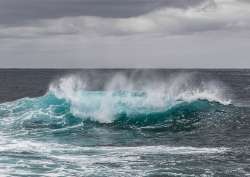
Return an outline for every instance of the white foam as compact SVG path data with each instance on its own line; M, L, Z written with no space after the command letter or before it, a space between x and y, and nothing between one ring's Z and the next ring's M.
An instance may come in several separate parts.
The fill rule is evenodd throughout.
M108 81L104 87L105 91L105 94L99 95L98 94L94 96L90 94L86 94L87 81L76 75L72 75L64 77L55 82L52 83L49 90L55 94L58 98L62 98L68 101L71 105L71 112L75 115L84 118L90 118L103 123L110 123L114 121L114 116L117 112L116 104L124 104L128 107L133 108L138 110L145 109L163 110L175 105L181 100L183 101L190 102L197 100L205 100L218 102L226 105L232 102L224 96L224 91L217 82L211 81L202 82L196 86L194 82L195 76L191 74L183 74L183 73L171 77L164 81L146 80L139 84L135 81L121 74L115 75ZM145 93L145 97L137 97L130 94L120 97L114 96L113 93L120 90L131 92L136 91ZM85 111L93 107L97 107L91 111ZM129 114L129 108L125 112Z
M120 172L124 174L128 173L132 176L134 175L130 173L138 174L142 174L149 171L140 169L133 169L131 172L131 167L135 165L144 166L148 161L140 157L150 156L152 155L155 157L165 155L172 156L181 155L187 156L192 155L192 157L197 156L207 156L225 153L231 150L225 147L192 147L184 146L178 147L165 145L153 146L138 146L130 147L108 146L83 147L69 144L61 144L30 140L15 139L1 134L0 143L0 154L6 154L6 158L8 158L8 154L18 154L20 159L16 164L8 164L7 168L5 163L0 162L0 172L4 170L3 174L10 175L16 173L26 175L32 175L33 172L29 170L33 165L43 166L45 169L48 166L53 166L52 170L45 172L47 176L56 176L59 174L68 176L71 174L77 174L80 176L84 175L103 174L104 171L109 171L112 175L112 170L117 170L115 169L109 168L108 164L114 164L121 165ZM38 159L31 159L21 158L23 154L24 157L28 153L32 155L42 157ZM107 164L107 166L103 169L101 164ZM66 165L69 164L75 168L70 168ZM152 169L149 164L146 165Z
M62 153L75 152L94 151L98 152L109 153L129 155L135 154L139 155L146 154L210 154L223 153L230 150L229 148L221 147L217 148L201 147L194 147L184 146L178 147L162 145L156 146L143 146L127 147L107 146L85 147L66 144L62 144L43 142L32 140L14 139L3 134L1 134L0 147L0 152L8 151L11 152L29 152L44 153L48 154L57 152Z

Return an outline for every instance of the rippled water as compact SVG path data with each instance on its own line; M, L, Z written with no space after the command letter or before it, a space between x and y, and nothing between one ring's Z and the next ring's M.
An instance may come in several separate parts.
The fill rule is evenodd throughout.
M46 92L32 98L26 97L12 101L5 101L0 104L0 176L203 176L250 176L250 119L249 98L250 71L242 70L176 71L145 70L141 71L128 70L114 71L92 70L90 71L79 71L61 72L43 88L48 88ZM36 80L43 82L44 77L52 73L45 70L33 71ZM23 80L30 76L30 71L23 70ZM5 71L8 78L18 71ZM40 90L41 86L33 87ZM7 89L9 85L1 87Z

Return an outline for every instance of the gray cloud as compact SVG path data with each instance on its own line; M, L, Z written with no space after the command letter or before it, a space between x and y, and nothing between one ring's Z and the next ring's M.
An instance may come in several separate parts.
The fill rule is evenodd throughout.
M173 7L165 7L139 16L123 18L111 18L100 16L87 16L67 17L38 20L28 24L16 26L0 27L0 38L21 38L40 37L58 35L72 35L89 36L93 35L106 36L113 36L136 35L141 34L162 35L166 36L171 35L188 35L196 33L211 31L242 31L250 29L250 4L243 1L231 0L230 1L224 0L218 0L214 1L205 1L196 6L192 6L186 9Z
M60 18L64 17L87 16L109 17L114 18L125 18L129 17L138 16L160 8L168 7L187 8L196 5L206 0L0 0L0 24L11 25L18 25L32 21L36 20L45 19Z
M43 67L64 68L70 67L83 68L132 68L153 68L182 68L180 67L197 68L201 67L206 68L221 68L226 67L231 68L238 67L250 67L249 54L249 50L250 32L246 33L244 32L240 33L224 32L208 32L201 34L165 37L145 36L138 37L132 36L122 37L101 37L81 38L77 36L56 36L48 38L39 38L28 40L5 39L0 45L0 67L15 67L32 68L36 67L39 68Z
M250 29L250 4L248 0L87 0L0 0L0 67L107 67L229 67L250 67L249 57Z

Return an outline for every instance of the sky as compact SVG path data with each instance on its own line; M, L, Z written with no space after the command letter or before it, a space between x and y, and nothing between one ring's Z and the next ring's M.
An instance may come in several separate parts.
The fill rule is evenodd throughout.
M0 0L0 68L250 68L250 0Z

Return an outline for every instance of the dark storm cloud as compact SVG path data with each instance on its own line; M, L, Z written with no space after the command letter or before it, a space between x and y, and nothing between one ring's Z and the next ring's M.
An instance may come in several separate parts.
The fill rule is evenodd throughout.
M78 35L82 37L95 35L100 36L114 36L148 34L160 34L165 36L172 35L191 35L197 33L212 31L245 31L250 29L250 4L243 0L207 0L203 1L197 0L164 0L115 0L71 0L70 3L65 0L43 0L43 4L40 0L0 0L1 9L0 13L9 15L0 15L0 38L22 38L45 37L52 37L58 35ZM19 9L16 7L20 4ZM119 11L116 9L124 9Z
M122 18L131 17L141 15L157 9L166 7L187 8L196 5L206 0L0 0L0 24L5 25L18 25L35 20L57 18L65 17L84 16L96 16L101 17Z
M249 0L0 0L0 67L85 67L199 67L249 67L250 5Z

